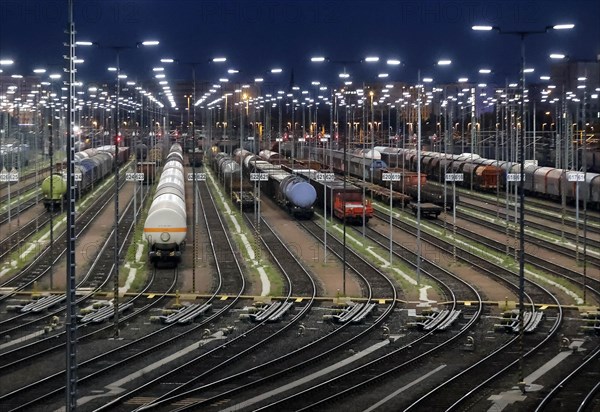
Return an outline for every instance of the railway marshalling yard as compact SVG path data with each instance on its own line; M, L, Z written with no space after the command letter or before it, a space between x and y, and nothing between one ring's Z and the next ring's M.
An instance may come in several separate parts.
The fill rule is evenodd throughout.
M597 211L588 211L585 255L582 228L576 229L574 207L567 207L563 225L559 205L527 198L523 323L519 320L518 241L510 203L507 225L505 197L461 190L454 223L452 212L442 213L438 219L418 219L398 205L391 214L387 202L374 201L374 217L365 225L346 225L329 215L324 225L323 210L316 207L313 219L296 220L264 194L257 200L261 210L240 211L207 159L202 169L207 179L197 183L196 199L191 181L185 183L188 236L178 269L150 266L141 229L155 188L122 180L119 195L120 214L119 307L118 337L114 321L113 266L114 190L112 178L78 203L76 274L78 286L78 403L80 410L132 410L149 403L161 409L218 410L294 410L306 407L323 410L343 407L353 410L446 409L455 403L465 410L520 410L568 408L592 393L591 410L598 407L598 393L591 391L598 380L598 327L600 237ZM41 204L20 208L12 198L11 221L2 223L3 252L1 278L0 404L6 409L58 409L64 403L64 299L66 261L58 252L64 249L65 214L54 213L53 246L49 247L49 226ZM26 179L13 188L13 196L25 196ZM105 309L106 318L83 318ZM43 301L55 295L56 303L45 307ZM22 230L33 221L32 236Z

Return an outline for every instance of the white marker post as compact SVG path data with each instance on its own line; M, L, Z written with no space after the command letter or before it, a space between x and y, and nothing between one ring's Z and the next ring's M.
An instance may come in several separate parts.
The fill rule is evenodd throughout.
M17 170L13 166L13 168L9 173L4 167L0 173L0 182L8 182L8 221L10 226L11 220L11 183L15 183L19 181L19 174Z
M133 208L134 216L134 225L136 224L137 220L137 184L134 189L134 210ZM128 172L126 172L126 181L131 182L129 181L135 182L136 180L136 173L132 171ZM134 169L129 169L132 170Z
M335 176L334 173L324 173L320 172L316 174L316 180L322 182L323 182L324 202L324 263L328 262L327 261L327 187L325 182L331 182L335 180Z
M261 190L260 189L260 181L268 181L268 173L260 173L254 172L250 174L250 181L257 182L258 188L258 204L256 208L255 206L256 214L257 218L256 229L258 236L260 236L260 194ZM256 202L256 196L255 199Z
M510 182L520 182L521 180L521 174L519 173L508 173L507 176L507 181Z
M576 263L579 264L579 182L585 182L585 174L582 172L567 172L567 182L575 182L576 202Z
M456 262L456 202L455 185L457 181L461 182L464 181L464 173L445 173L445 182L451 181L453 188L453 258Z
M82 173L78 172L80 173L74 173L73 175L75 183L76 182L82 182ZM81 199L81 184L78 184L77 187L79 191L79 195L78 198Z
M382 173L382 181L389 181L390 185L389 200L390 216L389 214L390 235L389 244L390 264L390 268L392 264L393 254L393 215L392 206L393 208L392 199L392 185L394 181L400 181L402 178L402 173L396 173L398 172L390 173Z

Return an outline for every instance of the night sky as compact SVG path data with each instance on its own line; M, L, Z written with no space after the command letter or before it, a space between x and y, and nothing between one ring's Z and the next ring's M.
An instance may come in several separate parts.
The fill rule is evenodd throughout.
M560 51L574 59L595 60L600 53L600 1L590 0L566 1L517 1L319 0L249 0L243 1L205 0L75 0L75 21L78 40L93 40L105 45L133 45L139 40L156 39L162 43L155 48L128 51L122 55L121 68L132 77L142 80L152 78L152 68L160 65L160 57L171 57L182 61L203 62L218 55L228 56L226 66L199 65L198 80L214 81L223 76L227 68L240 69L236 82L249 81L260 75L268 78L266 71L278 65L284 69L283 79L289 81L292 68L296 83L332 78L343 69L341 64L316 65L308 60L317 53L335 61L357 61L368 55L379 55L382 60L377 67L350 63L346 67L356 81L373 79L381 72L389 72L391 80L416 81L417 68L441 81L455 81L460 76L476 77L477 70L484 65L492 68L501 78L518 73L520 52L518 38L490 32L472 32L471 25L481 23L494 24L505 30L543 30L546 25L571 22L576 25L574 30L532 36L526 39L527 62L536 68L536 73L548 72L550 52ZM67 0L0 0L0 59L12 58L16 63L9 68L3 67L5 73L30 74L34 67L63 63L67 7ZM106 69L114 63L114 51L88 48L77 53L86 62L78 68L78 78L85 81L99 80L110 76ZM168 80L191 78L188 68L171 66L167 70ZM442 57L453 59L453 66L444 70L431 68L432 64ZM386 58L398 58L404 65L393 68L385 67Z

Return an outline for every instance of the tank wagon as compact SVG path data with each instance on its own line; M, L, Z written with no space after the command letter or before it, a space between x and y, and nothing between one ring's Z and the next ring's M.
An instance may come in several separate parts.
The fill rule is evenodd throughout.
M142 143L137 143L135 147L135 152L136 160L139 162L145 161L147 159L148 153L148 147L146 144Z
M85 141L78 140L80 141L74 141L74 148L75 152L79 152L85 150L87 147L87 145Z
M244 210L250 210L254 205L254 196L252 192L252 188L247 179L242 179L242 169L239 163L229 154L222 152L218 152L212 159L212 168L218 175L220 181L226 189L230 192L233 202Z
M88 149L75 153L74 158L74 174L81 174L81 180L74 181L76 198L80 198L94 188L94 186L112 172L115 160L114 151L114 146L104 146L94 149ZM41 187L44 198L43 202L47 211L58 210L67 200L66 161L64 161L59 169L52 175L43 180ZM117 161L122 164L128 159L129 153L128 148L120 147L117 157Z
M157 141L153 147L148 150L147 159L149 161L157 162L159 166L163 161L167 153L167 148L166 144L162 141Z
M188 161L190 166L197 167L203 167L204 151L201 149L197 148L193 151L189 151L188 154Z
M136 166L136 171L139 173L143 173L144 177L143 184L153 184L155 179L156 171L156 162L138 162Z
M177 265L181 260L187 232L187 219L185 197L185 184L183 160L183 151L181 145L176 142L170 149L151 204L144 225L144 236L148 244L148 255L150 262L157 266L161 263L167 263Z
M344 184L344 180L338 176L334 176L334 180L330 181L323 181L317 180L317 170L296 168L292 169L288 166L284 166L285 169L290 171L307 179L314 188L317 196L317 203L331 214L341 220L350 223L362 224L363 220L367 223L373 216L374 211L371 203L369 199L364 198L362 189L348 182Z
M281 164L274 164L246 150L241 150L236 153L236 157L242 161L244 172L248 177L250 173L264 173L268 175L268 181L259 182L261 188L283 208L296 218L301 219L309 219L313 217L314 213L314 204L317 197L315 189L304 177L293 174L283 168ZM262 157L266 157L271 158L272 153L265 153L261 152Z

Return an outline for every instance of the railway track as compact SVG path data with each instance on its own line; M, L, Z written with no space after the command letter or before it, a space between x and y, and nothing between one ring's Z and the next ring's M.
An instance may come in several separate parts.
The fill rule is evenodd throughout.
M0 296L0 303L6 304L7 300L15 295L15 293L24 290L52 271L66 252L64 245L66 230L55 237L55 244L60 246L49 247L41 253L18 274L3 282L0 287L9 288L10 292ZM77 222L79 236L83 233L92 225L94 220L111 201L112 191L107 191L88 209L79 215ZM104 259L96 271L88 272L86 277L79 282L78 287L85 287L92 291L97 289L109 279L110 268L106 266L113 259ZM3 333L12 333L16 328L20 328L22 324L32 324L47 319L55 314L43 316L31 321L31 313L27 312L7 318L1 319L0 323ZM121 216L119 229L129 231L131 226L124 223L132 220L131 214L126 211ZM126 232L122 232L120 238L125 239Z
M79 350L87 354L86 359L77 364L78 378L78 386L82 386L94 378L112 372L138 356L150 353L147 347L152 341L152 337L155 332L150 332L141 338L125 341L113 340L114 345L101 341L113 335L114 325L108 325L86 334L78 338L78 345L85 350ZM33 381L4 393L0 397L0 403L8 410L20 410L32 408L50 402L52 398L64 394L64 369L55 370L55 366L49 366L42 371L50 374L34 378ZM155 271L147 287L138 295L121 305L132 304L139 305L132 313L125 316L121 319L122 324L129 323L152 308L165 299L167 293L172 292L176 286L177 274L166 275ZM19 368L30 367L33 360L39 356L30 356L3 366L1 372L7 372L7 376L20 373ZM145 302L146 298L144 292L149 291L151 286L154 291L164 290L164 294L159 294L156 299L149 303ZM61 365L61 359L64 355L55 352L50 359L54 365ZM64 347L64 342L43 351L45 356ZM78 330L87 331L86 325L79 324ZM171 280L170 284L164 284L167 279ZM98 346L102 348L98 353Z
M43 227L50 222L50 216L44 214L40 217L38 217L22 225L18 226L17 230L0 239L0 260L5 261L11 253L23 245Z
M282 307L295 301L297 305L302 305L289 321L282 325L273 323L267 317L263 320L257 320L254 326L243 327L243 331L233 332L224 344L220 344L216 341L206 349L206 352L196 356L182 365L149 382L143 389L135 391L136 399L143 399L147 402L152 399L153 404L172 397L192 387L198 382L205 381L227 365L229 369L235 361L251 355L294 326L312 307L316 293L316 286L311 277L283 244L282 240L275 235L266 223L263 227L265 237L262 239L273 259L283 271L286 287L286 294L279 302ZM121 405L122 399L118 399L106 406L112 410L127 410L128 405Z
M213 410L216 401L220 408L225 406L233 396L251 396L252 392L260 391L289 376L312 366L317 362L340 354L343 349L361 340L378 329L387 318L391 315L396 297L395 288L386 276L381 273L374 267L363 260L360 264L369 266L367 271L362 273L357 269L360 259L352 254L354 263L349 263L351 269L360 276L368 299L373 300L378 296L388 302L372 321L367 321L364 327L357 328L351 321L332 328L317 338L306 340L305 333L295 336L292 331L287 331L287 339L289 343L285 345L286 350L273 359L273 355L252 363L257 365L249 368L242 363L237 366L211 370L211 383L204 373L198 378L202 383L197 387L146 406L142 409L164 408L168 405L176 410ZM278 260L282 259L282 252L272 243L273 236L283 242L272 230L267 222L263 219L261 236ZM320 323L312 317L320 315L311 312L305 318L299 330L310 329L312 325ZM300 223L319 240L322 232L318 227L310 222ZM341 245L338 241L331 252L337 256ZM383 284L387 284L387 290L384 290Z
M326 375L318 377L310 386L302 385L292 394L274 388L266 399L261 399L260 395L247 401L240 401L226 410L289 410L306 409L325 410L337 405L337 401L382 381L400 369L406 368L416 360L424 358L447 345L451 344L478 321L483 307L481 298L475 289L443 269L435 266L432 262L424 262L423 275L436 280L448 301L445 306L450 313L458 308L458 299L471 301L472 305L465 313L465 325L461 325L460 330L450 332L450 336L433 332L443 328L443 322L439 322L439 328L435 327L429 332L395 336L390 336L391 340L397 339L394 344L366 359L355 366L344 367L336 376ZM405 259L406 264L414 265L414 254L407 258L400 253L396 253L397 259ZM280 381L279 387L284 388L293 384ZM356 403L350 408L356 408Z
M571 258L575 252L575 236L570 236L570 240L574 244L570 247L565 246L555 242L549 241L544 239L539 236L525 233L525 240L529 243L538 245L557 253ZM459 206L457 210L457 216L464 220L489 227L491 227L498 232L507 231L506 225L495 222L491 216L487 219L462 210L463 206ZM595 256L593 253L600 253L600 243L596 241L592 241L588 239L588 244L587 261L592 265L600 267L600 258ZM540 232L553 232L555 236L560 236L560 233L556 233L556 229L551 229L546 226L538 225L537 227ZM489 209L481 208L477 208L475 212L490 215L493 213ZM513 238L516 236L516 230L509 226L507 235ZM581 255L583 252L583 245L582 247L583 238L581 237L578 242ZM528 221L526 226L530 226Z
M597 410L600 406L600 400L597 395L600 391L600 381L598 378L598 361L600 358L600 346L596 346L590 353L584 356L580 364L570 373L549 391L537 405L534 412L565 410L581 412Z
M539 199L531 196L525 196L526 207L525 211L527 216L535 217L543 219L561 219L564 215L565 223L571 228L575 227L577 208L572 205L567 205L563 208L562 204L548 200ZM461 200L467 199L497 205L502 209L506 209L506 193L504 189L496 195L489 192L474 192L461 188L457 188L456 191ZM596 220L600 219L600 214L597 210L593 210L588 207L587 213L589 220ZM600 225L589 222L589 230L594 233L600 233ZM514 194L510 193L508 202L509 208L514 210ZM580 221L583 219L583 206L579 207ZM430 182L440 188L443 188L443 183L435 182ZM448 193L451 193L451 185L447 186ZM463 202L458 202L459 205Z
M173 351L192 347L199 349L219 341L223 330L214 330L216 321L224 325L230 322L231 311L237 304L246 287L244 275L228 231L205 184L201 182L199 190L202 208L217 275L214 292L202 305L211 305L211 313L207 312L201 320L186 327L184 331L178 332L180 325L174 323L162 328L145 338L144 350L139 350L141 340L137 340L130 350L138 352L124 361L128 366L119 373L129 373L129 380L122 381L121 386L116 392L106 376L99 377L105 386L102 394L97 394L98 380L93 380L81 389L83 396L79 403L90 408L103 408L111 410L132 409L127 404L128 400L149 390L154 390L156 382L167 379L184 364L190 361L185 353L181 353L181 359L164 367L160 365L162 359L177 356ZM140 378L135 371L148 366L150 363L151 370L144 374L145 382L130 383ZM168 391L172 387L163 385L162 390ZM218 296L226 296L230 298L223 299ZM52 400L59 406L59 400ZM211 336L217 333L219 337ZM159 396L153 392L153 397ZM154 364L149 360L154 359Z
M35 178L36 174L36 171L30 172L32 171L28 171L28 172L20 177L20 182L22 185L22 182ZM43 178L46 173L50 171L50 166L45 166L37 171L38 178ZM0 190L6 190L8 186L8 182L0 182ZM11 186L15 186L15 183L11 183Z
M564 237L574 242L577 236L580 238L578 242L582 242L583 228L582 218L579 223L579 235L577 233L575 229L569 227L570 231L566 231L556 228L557 217L552 215L547 215L541 219L548 224L535 222L526 218L526 226L537 230L546 232L556 236ZM466 202L462 202L458 209L469 210L474 210L480 213L488 215L496 215L498 219L506 220L506 211L502 211L492 210L488 207ZM595 231L593 226L588 226L588 246L596 248L600 248L600 241L593 239L593 237L597 237L600 231ZM509 212L509 220L514 221L514 216Z
M600 297L600 279L588 275L584 277L582 272L573 270L558 264L554 263L547 259L530 253L526 251L525 255L527 263L531 264L545 272L557 278L563 278L592 294ZM516 251L513 247L486 237L482 237L475 232L466 228L456 226L454 229L456 234L469 241L475 242L483 245L500 256L506 253L507 248L510 255L515 255ZM437 220L433 220L428 223L436 226L439 230L444 231L444 223Z
M415 354L408 362L402 362L395 359L381 362L387 364L400 365L391 369L375 361L375 367L369 370L358 368L342 376L332 378L321 384L321 388L316 391L314 386L282 400L270 403L257 410L279 410L283 409L306 410L325 409L330 408L334 405L340 406L339 401L348 397L353 403L347 405L353 407L361 404L357 397L364 394L365 389L380 384L388 379L402 367L406 369L414 360L423 358ZM534 299L539 299L540 292L537 287L529 286L527 298L528 306L532 307ZM327 390L332 387L336 387L336 393L332 396ZM240 402L239 406L244 410L245 404ZM414 261L414 256L410 256L408 262ZM503 347L511 347L510 342ZM451 344L445 342L441 347ZM401 403L406 406L406 399ZM382 245L387 245L387 239ZM352 394L359 394L353 398ZM312 399L312 403L305 400ZM514 343L514 338L509 341ZM400 253L397 257L403 257ZM434 403L428 403L429 407ZM412 343L411 347L416 346ZM517 286L513 284L514 289ZM231 408L226 410L235 410ZM410 388L413 393L414 389Z
M465 392L464 388L468 386L473 381L473 377L479 375L481 370L496 370L501 371L488 378L482 379L482 382L487 383L495 379L515 366L515 360L504 367L505 361L511 357L503 353L507 350L511 355L516 338L512 342L494 351L485 358L462 371L446 382L438 385L435 390L431 391L413 403L409 408L419 410L426 406L437 405L447 405L451 409L464 404L473 393L482 392L483 384L479 385L464 396L459 397L454 404L446 403L454 394ZM553 299L559 312L555 317L551 311L546 310L547 317L554 318L555 322L539 333L533 339L529 335L527 339L525 357L533 357L540 352L547 351L551 344L550 338L541 339L539 335L543 337L550 336L555 336L561 322L562 314L558 300L540 285L532 282L530 286L528 281L527 288L530 295L533 287L543 293L535 292L537 302L545 295L547 299ZM378 217L387 218L383 215L378 213ZM385 248L387 240L381 244ZM468 258L471 265L472 258ZM425 240L430 241L425 235ZM531 305L534 300L529 300ZM498 273L498 269L494 273Z
M53 327L51 332L46 333L44 338L37 337L33 342L21 345L11 350L0 352L0 372L4 372L21 363L32 362L36 359L45 357L49 354L64 347L62 340L65 331L61 328ZM105 245L92 264L78 286L83 295L76 300L78 305L91 298L105 285L109 283L113 269L112 262L113 251ZM163 297L159 297L149 304L144 303L143 293L148 291L152 286L157 293L167 287L160 285L161 280L153 277L151 282L146 284L142 292L121 304L126 305L132 305L130 312L123 317L122 322L127 322L150 309L153 304L161 301ZM125 217L132 214L127 212L132 203L125 206L124 213L121 217L119 229L122 241L123 240L119 254L127 247L133 224L133 219ZM89 326L99 322L91 322L85 325L79 324L79 329L86 331L78 338L78 342L84 342L106 333L107 328L99 326ZM27 329L57 317L61 317L64 306L53 310L43 316L26 323ZM93 279L97 273L108 273L100 283L95 285L86 283L86 279ZM107 244L112 241L112 235L109 235ZM12 328L12 334L17 330Z
M526 206L525 213L527 224L535 227L536 223L532 221L532 217L556 224L557 221L561 222L565 234L574 234L578 223L581 232L583 224L583 206L579 210L579 221L577 221L575 208L571 207L563 211L562 207L548 202L541 202L530 197L526 197ZM492 198L488 195L464 192L460 194L461 200L458 204L459 206L478 207L472 201L482 202L494 207L494 214L498 215L501 219L506 219L506 200L503 193L502 193L498 203L499 208L496 211L496 197ZM595 222L600 216L597 212L588 209L588 224L587 229L589 234L600 235L600 226ZM515 208L514 202L509 201L509 219L514 219L513 215ZM561 230L557 228L556 233L561 235Z
M29 198L29 199L19 202L16 212L17 212L15 215L15 207L11 207L10 212L10 220L9 217L9 211L0 214L0 225L6 225L10 223L15 224L14 222L19 220L19 216L24 212L30 209L35 206L40 202L34 198Z
M564 207L560 204L554 201L549 200L545 200L530 196L526 196L526 212L529 208L536 209L542 212L542 216L544 211L559 214L565 212L570 220L575 220L576 208L573 204L569 204ZM461 190L460 191L461 198L464 195L469 198L476 199L487 199L488 201L493 198L494 202L496 199L495 194L487 193L480 193L478 192L474 194L469 191ZM600 213L595 210L590 210L588 207L588 212L590 216L600 218ZM505 189L499 193L499 202L505 202ZM580 214L583 210L583 207L580 207Z
M64 245L66 230L56 234L54 241L55 246L48 247L25 266L23 270L0 284L6 290L10 292L0 295L0 303L4 303L18 292L25 290L46 275L50 274L66 252ZM80 213L76 222L78 231L77 236L81 236L89 228L100 213L109 205L114 191L109 189L104 191L90 207ZM78 287L90 288L94 290L96 286L106 281L106 270L100 270L89 274L81 281ZM125 239L127 233L131 230L132 214L127 211L132 207L133 202L129 202L120 215L119 227L121 238ZM0 326L27 317L27 314L22 314L15 317L0 320ZM112 262L111 258L101 262L101 267L105 269L107 262ZM103 250L111 246L106 243ZM121 185L126 184L122 180Z

